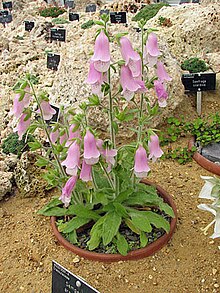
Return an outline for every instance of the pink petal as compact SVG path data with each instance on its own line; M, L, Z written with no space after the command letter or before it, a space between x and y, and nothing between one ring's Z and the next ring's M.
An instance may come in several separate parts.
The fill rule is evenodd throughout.
M101 83L102 81L102 73L96 70L94 66L94 62L90 62L90 67L88 76L86 80L84 81L89 84Z
M68 206L71 200L71 195L74 188L76 184L77 180L77 176L73 176L69 178L62 190L62 194L59 199L63 202L65 207L69 207Z
M53 130L50 134L50 138L52 143L53 143L54 145L57 140L59 136L59 130L57 129L54 133Z
M88 181L92 181L92 176L91 174L92 170L92 166L87 164L86 163L83 159L82 167L80 175L80 179L83 181L88 182Z
M93 61L98 61L100 60L104 62L109 62L110 60L110 50L108 37L105 34L103 30L102 30L96 39L95 44L95 48L93 57L90 59Z
M96 143L96 141L94 136L88 129L84 138L84 154L83 154L85 162L89 165L92 165L97 163L99 159L100 153L97 148Z
M122 56L126 63L124 64L127 65L128 65L129 61L137 61L141 59L139 54L135 51L133 50L132 45L130 41L127 37L122 37L120 38L121 52Z
M72 124L69 129L69 136L67 141L65 145L67 147L68 147L73 143L73 139L79 138L80 140L81 138L81 137L79 129L77 129L74 133L73 130L75 128L75 124Z
M27 114L23 113L20 118L18 124L14 130L12 131L16 132L16 131L18 132L19 140L21 140L24 133L25 133L31 122L31 119L30 118L26 121L23 120L26 118Z
M148 165L148 160L146 152L146 150L141 146L140 145L136 152L135 157L134 171L135 175L139 178L143 178L147 176L147 175L150 170L149 166Z
M157 37L155 33L150 33L147 40L146 45L146 52L152 56L159 56L161 54L158 48L158 41Z
M150 141L149 139L148 145L150 153L149 158L150 159L152 158L154 162L157 158L159 158L163 155L163 151L160 148L159 143L159 139L157 135L155 134L150 136Z
M154 83L156 93L158 97L158 102L160 107L165 107L167 105L166 101L168 97L168 93L167 93L165 88L163 84L163 83L159 82L161 81L155 80Z
M45 101L43 100L40 105L42 110L43 115L43 119L45 120L49 120L54 116L52 115L56 114L56 110L52 108L48 101ZM40 108L39 110L38 108L37 113L40 113L41 115Z
M70 169L75 169L77 167L78 169L80 162L80 148L79 144L75 141L69 148L67 154L67 158L60 164L63 166L65 166Z
M157 64L157 75L159 79L159 80L163 82L164 80L168 81L171 81L172 79L167 73L163 64L161 61L158 61Z

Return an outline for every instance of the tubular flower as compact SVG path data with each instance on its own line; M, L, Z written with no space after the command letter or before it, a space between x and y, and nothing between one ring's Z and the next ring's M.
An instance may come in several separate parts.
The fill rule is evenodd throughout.
M61 145L65 142L67 141L68 137L66 133L66 131L62 136L61 134L59 141Z
M163 82L164 80L169 81L173 80L172 79L168 74L165 69L165 68L162 62L160 61L158 61L157 64L157 75L160 81Z
M79 169L80 159L80 148L79 144L75 141L69 148L67 153L67 157L61 164L62 166L66 166L66 173L70 175L75 176L77 175L78 167Z
M107 171L110 172L112 167L113 165L114 167L115 162L115 158L114 158L117 154L117 150L115 149L103 148L103 140L99 139L98 139L96 143L97 146L101 154L105 159L107 164L108 164Z
M210 199L214 201L218 198L214 196L213 190L214 186L219 185L219 179L214 177L208 176L201 176L202 179L205 180L205 184L200 192L199 197L200 198Z
M82 168L80 174L80 178L81 180L86 182L91 181L92 181L92 174L91 176L92 166L87 164L86 163L84 159L82 163Z
M96 144L96 140L93 134L92 134L88 129L84 138L84 154L83 154L86 164L91 165L95 164L98 162L100 154L99 150L97 148Z
M98 95L100 98L102 94L101 89L101 85L103 82L102 72L97 71L94 66L94 62L90 62L90 67L88 76L85 82L91 85L92 87L92 93Z
M75 129L75 124L72 124L69 129L69 136L67 141L65 145L67 147L68 147L72 144L73 140L74 139L78 138L81 139L81 137L79 129L77 129L77 130L73 132L74 127Z
M23 113L20 118L18 123L16 127L13 131L16 132L16 131L18 132L19 140L21 140L23 135L26 131L29 126L31 121L29 117L27 120L25 119L27 115L28 114Z
M95 43L95 47L94 54L91 59L94 63L94 67L97 71L101 72L105 72L109 69L110 63L110 47L108 38L102 30L101 32L96 39Z
M50 134L50 139L53 144L55 144L55 143L57 140L59 136L59 130L58 129L54 131L52 130Z
M156 34L152 33L150 33L147 40L146 45L144 49L144 54L145 62L148 63L149 67L153 67L157 62L158 56L161 54L158 48L158 42Z
M159 143L159 139L157 135L155 134L150 136L150 141L148 142L149 152L150 152L149 159L153 158L152 159L152 161L155 162L157 158L160 158L162 156L163 152L160 148Z
M133 78L131 71L128 66L123 65L121 68L120 81L121 84L123 89L122 94L127 101L130 101L133 97L136 92L139 91L145 92L147 90L142 80L137 80Z
M121 51L122 56L125 61L125 65L128 66L132 73L132 76L135 77L139 77L141 74L141 60L140 56L137 52L133 50L132 45L128 38L124 37L121 37L120 39Z
M154 83L155 90L158 98L158 102L160 107L166 107L167 103L168 93L167 93L165 88L162 82L161 82L157 80L155 80Z
M52 108L48 101L45 101L43 100L40 105L41 109L42 109L43 117L44 120L49 120L54 116L52 115L56 114L56 110ZM37 113L41 113L39 108L37 111Z
M13 106L12 111L11 109L10 114L16 116L14 117L19 118L21 115L24 109L29 106L31 98L30 94L27 92L24 96L22 100L20 101L19 102L20 96L20 94L16 94L14 99ZM27 91L29 91L30 89L31 88L26 88Z
M147 175L150 170L149 166L148 165L148 160L146 152L146 150L141 146L140 145L136 152L135 157L134 171L135 175L139 178L143 178L147 176Z
M68 207L71 200L71 195L77 181L77 176L73 176L69 178L65 185L62 189L62 194L59 199L63 202L65 207Z

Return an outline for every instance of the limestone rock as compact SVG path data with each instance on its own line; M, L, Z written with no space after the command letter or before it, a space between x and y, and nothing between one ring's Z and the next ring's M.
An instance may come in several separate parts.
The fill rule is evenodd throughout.
M10 193L12 189L12 182L13 174L12 172L8 172L0 171L0 200L2 200L6 194Z
M42 178L42 170L38 167L35 165L36 161L36 157L34 153L28 152L24 152L21 156L21 157L15 169L14 175L16 184L19 190L19 195L22 197L34 197L37 195L44 196L47 185L46 181Z

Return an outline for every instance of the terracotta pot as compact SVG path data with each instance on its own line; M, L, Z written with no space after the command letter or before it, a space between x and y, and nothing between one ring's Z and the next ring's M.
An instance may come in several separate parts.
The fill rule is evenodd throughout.
M207 159L198 152L195 152L193 156L193 159L202 167L208 171L214 174L219 175L220 175L220 165L218 165L211 161ZM189 142L188 145L189 151L194 146L195 142L195 137L192 137Z
M135 260L143 258L151 255L155 253L168 243L171 238L174 232L176 226L177 218L177 210L173 200L171 196L163 189L159 186L147 180L143 180L142 183L150 185L155 186L158 192L163 199L167 203L171 206L176 217L171 219L170 230L168 234L166 233L155 241L156 242L151 243L145 247L130 252L125 256L118 254L110 254L98 253L82 249L72 244L65 239L58 230L56 224L56 217L51 217L51 225L55 236L61 245L63 245L66 249L71 251L76 254L86 259L97 261L106 262L113 262L123 260L121 261L128 260Z

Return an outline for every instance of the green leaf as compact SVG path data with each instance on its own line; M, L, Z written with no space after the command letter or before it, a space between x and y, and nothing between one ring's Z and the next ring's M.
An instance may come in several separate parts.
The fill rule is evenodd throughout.
M60 198L57 197L55 198L54 198L45 206L37 212L37 214L41 214L46 211L50 209L51 208L55 207L62 204L62 201L58 199Z
M65 208L57 207L53 207L49 209L48 209L45 211L43 211L39 210L38 213L39 214L46 216L55 216L57 217L66 215L66 210Z
M165 213L173 218L175 218L175 215L173 210L171 206L168 204L162 201L159 203L159 206L160 210L164 211Z
M41 157L37 160L36 164L37 166L42 167L47 166L49 162L48 160L42 157Z
M114 130L117 135L118 132L118 124L114 121L113 120L112 125Z
M144 212L146 215L150 223L154 225L157 228L162 228L168 233L170 229L170 225L168 221L163 218L162 216L151 211L148 211Z
M77 217L75 217L73 218L69 221L63 224L60 224L58 230L59 228L59 231L64 233L68 233L72 232L72 231L77 229L86 224L91 220L87 218Z
M129 215L131 216L131 220L135 227L141 230L142 231L147 232L151 232L152 230L152 226L151 226L149 221L145 214L145 212L135 211L137 212L130 212Z
M117 202L113 202L113 204L118 215L119 215L124 218L128 218L129 216L127 211L125 207L121 204Z
M42 148L42 147L41 143L35 140L34 142L29 142L28 145L30 147L31 151L34 151L38 149Z
M89 101L89 105L92 106L96 106L100 105L100 101L98 96L94 94L93 93L92 97L89 97L88 99Z
M123 202L130 197L130 196L133 192L134 191L133 188L128 188L128 189L124 191L119 193L119 194L115 200L117 202L121 203Z
M159 195L153 195L155 196L150 195L145 192L141 191L142 192L134 193L129 197L130 198L126 200L125 199L124 204L130 206L134 206L141 205L139 206L150 205L158 205L160 200L161 199L157 196Z
M98 21L94 20L94 23L98 25L105 26L105 23L102 21Z
M139 229L134 225L130 219L126 219L124 220L126 224L134 233L139 234L141 233L140 229Z
M87 243L89 250L93 250L98 247L101 241L102 231L102 226L105 219L105 216L104 216L98 220L93 226L90 233L91 237L89 241Z
M66 215L75 215L79 217L86 218L84 219L89 219L98 220L100 217L96 212L91 210L87 207L82 205L70 205L66 213Z
M74 230L67 235L67 239L68 239L70 243L75 244L78 242L77 239L77 237L76 230Z
M102 188L103 189L106 188L110 189L111 186L110 185L107 178L103 176L101 176L100 172L97 171L97 169L93 168L93 173L94 179L99 190L99 191L103 192Z
M116 245L117 243L117 248L120 254L125 256L125 254L126 256L129 248L129 246L124 236L119 233L117 233L117 240Z
M121 223L121 216L120 216L115 212L108 212L110 213L106 214L105 219L103 223L102 235L103 243L104 245L108 245L112 240L117 233Z
M145 233L145 232L142 231L140 235L140 241L141 247L145 247L147 245L148 241L148 239Z

